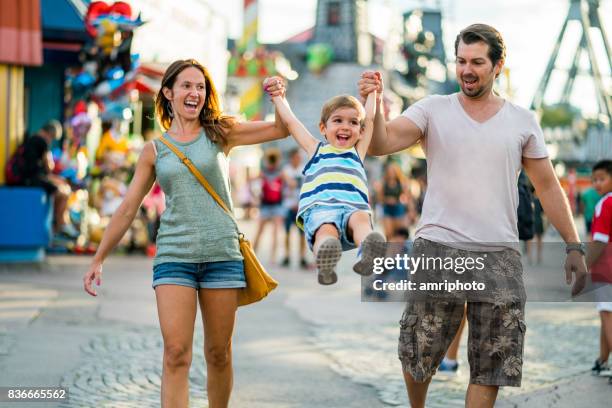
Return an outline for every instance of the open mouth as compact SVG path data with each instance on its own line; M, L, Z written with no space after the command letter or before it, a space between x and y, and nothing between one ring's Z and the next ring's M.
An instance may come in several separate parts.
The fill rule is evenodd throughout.
M477 82L477 78L463 78L463 81L467 88L474 88Z
M336 137L339 143L342 144L347 144L350 139L350 135L337 134Z
M198 103L197 101L193 101L189 100L191 101L185 101L184 104L185 107L188 112L195 112L197 111Z

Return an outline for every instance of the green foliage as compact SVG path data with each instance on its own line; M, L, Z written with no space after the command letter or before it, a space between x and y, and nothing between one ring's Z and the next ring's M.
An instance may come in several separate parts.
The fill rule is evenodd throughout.
M573 121L577 114L577 111L566 105L554 105L552 106L544 106L542 110L541 123L542 128L562 127L567 127L571 126Z
M307 66L311 72L318 73L322 71L333 59L333 50L329 44L323 43L317 43L309 46L307 50Z

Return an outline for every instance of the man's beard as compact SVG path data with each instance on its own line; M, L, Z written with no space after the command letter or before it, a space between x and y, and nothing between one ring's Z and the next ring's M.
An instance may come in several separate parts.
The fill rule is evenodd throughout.
M475 88L471 90L469 90L464 86L466 85L461 85L461 89L463 93L467 96L471 98L476 98L480 97L486 93L492 88L488 84L480 87Z

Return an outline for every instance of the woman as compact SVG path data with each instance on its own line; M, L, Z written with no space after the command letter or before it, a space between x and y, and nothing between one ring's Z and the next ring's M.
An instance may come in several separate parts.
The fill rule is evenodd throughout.
M210 408L227 407L232 387L231 340L234 326L238 289L246 285L236 226L231 218L224 212L172 151L158 140L146 143L137 163L134 177L124 200L111 219L97 252L84 278L84 290L95 297L94 283L101 285L102 263L129 227L143 199L157 178L166 195L166 210L162 216L158 235L153 280L164 347L161 395L162 407L188 407L188 376L192 353L192 343L197 304L199 300L204 326L208 398ZM286 137L288 133L280 122L239 122L222 114L214 85L207 70L195 60L178 60L168 67L155 103L156 113L165 130L165 138L180 149L197 167L231 209L227 159L230 150L235 146L261 143ZM278 95L284 95L284 85L278 77L266 82L269 90Z
M278 234L282 227L283 217L286 211L283 205L283 186L284 182L281 167L281 152L277 149L270 149L265 152L264 159L264 166L260 175L261 184L260 207L259 220L253 245L254 251L258 250L264 228L268 223L272 223L272 231L271 248L269 261L274 265L276 262L276 254L278 238Z
M403 228L407 228L406 215L407 195L409 195L406 179L397 163L390 162L386 165L380 197L381 195L383 204L383 224L386 237L394 236L396 230Z

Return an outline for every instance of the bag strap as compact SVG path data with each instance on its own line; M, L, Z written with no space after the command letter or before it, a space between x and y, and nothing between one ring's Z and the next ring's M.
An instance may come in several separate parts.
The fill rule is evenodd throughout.
M185 166L186 166L199 182L202 185L218 204L234 221L238 230L239 236L243 235L240 231L234 215L206 179L196 167L191 160L187 157L174 145L162 136L158 139L167 146L170 150L174 152Z

